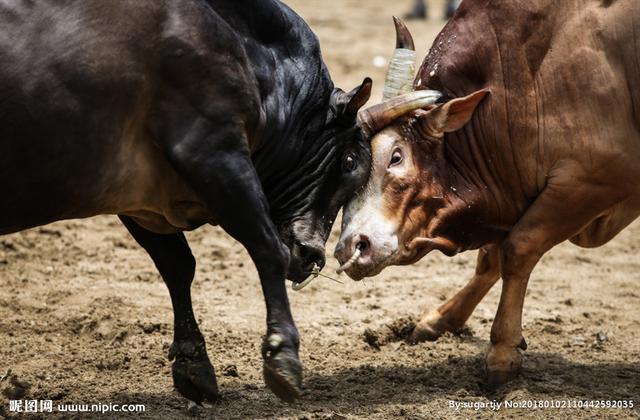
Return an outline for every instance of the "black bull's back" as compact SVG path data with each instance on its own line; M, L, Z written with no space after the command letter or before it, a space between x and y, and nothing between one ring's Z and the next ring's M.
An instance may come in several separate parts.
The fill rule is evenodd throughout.
M175 316L174 342L170 349L175 387L185 396L197 402L217 399L216 378L191 306L190 288L196 264L182 231L214 222L245 246L257 268L267 307L267 338L263 347L266 384L280 397L289 401L299 395L302 368L298 359L299 338L291 314L284 282L286 276L298 282L308 276L312 266L324 264L324 244L339 208L367 170L366 164L357 170L344 171L341 158L360 159L367 153L364 140L356 135L355 115L370 93L370 80L348 94L334 88L320 55L317 39L302 19L277 0L216 1L204 0L70 0L63 2L9 0L0 5L0 235L59 220L103 214L118 214L136 241L148 252L169 289ZM268 174L268 197L259 174L261 170ZM279 207L268 200L274 197L288 206Z
M58 6L17 2L12 6L0 6L0 58L0 186L4 196L0 212L0 233L7 233L65 218L85 217L105 213L125 213L137 215L158 231L189 229L212 219L204 213L203 205L168 162L160 147L149 136L151 130L165 117L161 114L185 112L184 100L179 93L172 97L164 75L180 57L172 57L171 42L203 42L200 53L206 54L221 44L233 47L233 35L215 36L219 43L205 45L204 41L213 29L209 28L197 39L181 41L188 26L197 31L199 20L188 10L165 10L156 2L122 2L78 1ZM219 65L212 54L211 59L218 72L215 89L223 91L245 83L242 58ZM247 94L241 104L257 113L257 99ZM167 13L173 13L178 23L166 23ZM192 84L201 83L206 76L192 76ZM220 109L234 109L218 99ZM211 13L209 21L216 22L216 16Z

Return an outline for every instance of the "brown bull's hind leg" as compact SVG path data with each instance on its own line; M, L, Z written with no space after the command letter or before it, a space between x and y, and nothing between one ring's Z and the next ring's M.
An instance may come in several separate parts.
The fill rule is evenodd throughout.
M436 310L432 310L422 315L411 337L411 342L433 341L446 332L454 332L461 329L476 307L500 277L500 248L495 245L489 245L479 250L475 275L457 294Z
M522 313L527 284L532 271L543 254L559 243L572 237L604 210L613 205L611 196L597 186L586 182L580 185L566 184L563 189L557 184L548 186L518 222L501 246L503 287L499 305L491 331L491 342L486 361L489 388L496 388L516 376L520 370L523 359L521 350L527 348L522 333Z

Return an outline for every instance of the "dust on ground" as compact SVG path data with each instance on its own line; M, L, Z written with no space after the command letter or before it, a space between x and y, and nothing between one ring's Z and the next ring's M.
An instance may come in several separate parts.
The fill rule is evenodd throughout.
M8 411L7 399L50 399L56 403L145 403L147 412L131 417L154 418L267 418L334 419L443 418L452 416L486 418L495 414L488 410L455 412L449 405L450 400L469 402L547 400L633 400L640 406L640 223L635 223L604 248L586 251L565 243L546 255L532 276L525 305L524 326L528 345L523 376L494 395L483 389L484 355L500 291L497 285L474 313L462 335L447 334L436 342L410 346L405 340L416 316L425 308L437 307L464 284L474 270L475 252L449 258L433 254L411 267L394 267L367 282L338 284L320 279L300 293L291 293L292 307L302 337L301 358L305 366L304 399L293 405L282 403L263 387L259 344L264 330L265 311L256 271L242 247L217 228L207 227L187 235L199 263L193 290L194 307L217 373L223 399L217 404L187 413L185 401L172 390L170 363L166 356L172 337L172 313L167 290L144 251L134 243L115 217L107 216L80 221L68 221L0 238L0 417ZM288 3L307 19L320 38L325 58L337 85L349 90L370 75L376 82L374 97L379 99L385 70L372 66L374 56L388 57L395 43L390 15L405 12L412 0L394 2L383 0L295 0ZM501 410L500 417L638 418L639 410L604 410L592 408L580 410ZM442 1L433 1L431 20L408 23L415 36L419 56L423 57L441 26ZM338 233L334 231L327 252L332 253ZM337 264L330 258L326 272L333 272ZM101 417L125 418L121 413Z

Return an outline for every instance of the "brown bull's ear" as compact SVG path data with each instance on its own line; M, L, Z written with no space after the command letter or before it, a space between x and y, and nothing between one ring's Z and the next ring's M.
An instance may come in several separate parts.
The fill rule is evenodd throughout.
M443 133L456 131L460 129L468 123L477 107L482 100L490 91L487 89L482 89L462 98L454 99L436 107L420 116L420 119L430 127L430 129L436 133Z
M364 79L361 85L355 88L349 92L345 92L340 89L335 89L332 95L331 102L331 106L335 114L340 117L353 118L357 115L358 111L370 98L372 86L372 80L368 77Z

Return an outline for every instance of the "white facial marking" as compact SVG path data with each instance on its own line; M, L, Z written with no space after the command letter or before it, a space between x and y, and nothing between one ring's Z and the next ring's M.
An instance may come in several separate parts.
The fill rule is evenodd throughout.
M390 129L383 131L372 139L372 172L368 182L364 189L355 199L351 201L345 209L343 217L343 229L340 241L343 242L349 240L355 235L363 235L369 238L371 249L372 264L380 263L395 254L398 250L399 243L396 223L388 219L384 214L383 189L383 182L387 171L402 171L401 166L389 168L389 161L396 146L397 133Z

